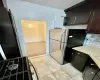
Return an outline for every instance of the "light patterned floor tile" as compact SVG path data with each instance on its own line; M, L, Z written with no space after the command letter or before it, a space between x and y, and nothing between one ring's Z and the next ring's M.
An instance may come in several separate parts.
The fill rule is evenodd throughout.
M39 80L57 80L54 76L53 74L49 74L47 75L46 75L42 77L41 76Z
M82 75L82 73L76 69L69 63L64 65L60 68L63 70L71 76Z
M34 58L35 57L31 58L33 57L29 58L29 59L35 67L38 75L39 76L39 80L83 80L82 77L82 73L77 70L70 64L61 65L58 63L53 59L49 56L43 55L44 56L39 56L38 58L38 56Z
M77 76L73 76L71 77L75 80L83 80L82 76L80 75L75 75Z
M53 73L57 80L71 80L71 77L63 71L61 70L59 70Z

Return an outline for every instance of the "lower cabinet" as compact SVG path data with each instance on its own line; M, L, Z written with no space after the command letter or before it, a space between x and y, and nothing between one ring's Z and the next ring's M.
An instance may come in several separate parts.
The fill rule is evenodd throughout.
M93 80L94 77L98 70L97 66L93 65L87 67L86 68L83 74L84 78L84 80ZM96 80L95 78L94 80Z
M89 60L88 64L83 73L83 76L84 80L96 80L100 80L100 79L98 79L98 77L96 75L99 69L98 67L90 57Z
M87 63L88 59L88 55L85 54L78 51L75 51L74 49L72 56L73 54L71 63L73 66L74 67L80 71L82 71L80 72L84 71L84 69Z
M100 79L97 75L91 80L100 80Z

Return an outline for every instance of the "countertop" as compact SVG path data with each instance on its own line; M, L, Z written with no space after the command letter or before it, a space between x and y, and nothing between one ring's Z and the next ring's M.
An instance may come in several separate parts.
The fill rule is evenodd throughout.
M81 47L76 47L72 49L76 50L80 52L84 52L82 53L89 55L92 59L97 65L100 69L100 48L89 46L79 46Z

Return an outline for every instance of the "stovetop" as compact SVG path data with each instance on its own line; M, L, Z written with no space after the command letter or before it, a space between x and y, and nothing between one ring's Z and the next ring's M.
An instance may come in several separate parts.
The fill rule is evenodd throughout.
M28 59L27 57L20 57L22 58L17 58L4 61L1 61L0 64L0 80L32 80L32 78L29 65L28 62L29 64Z

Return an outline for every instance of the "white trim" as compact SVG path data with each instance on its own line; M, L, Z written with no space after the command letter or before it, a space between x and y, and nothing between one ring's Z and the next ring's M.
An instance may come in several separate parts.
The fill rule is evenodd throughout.
M4 60L6 60L7 59L1 46L0 44L0 53Z

